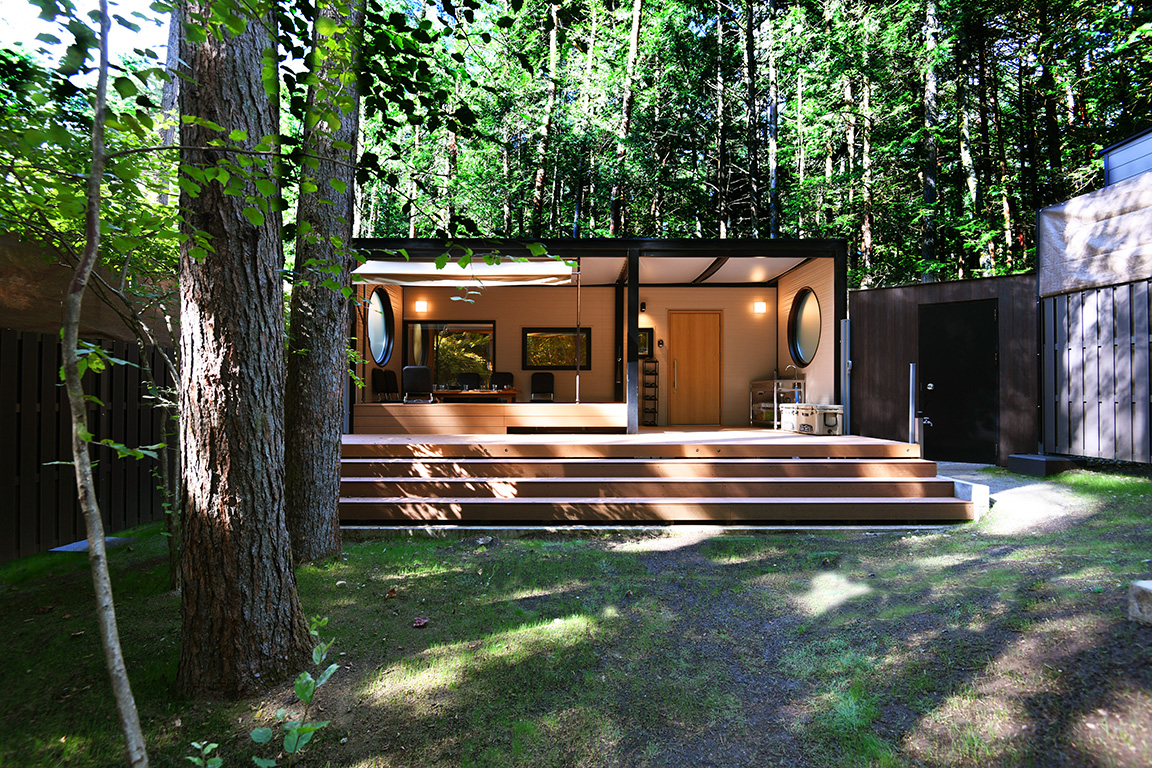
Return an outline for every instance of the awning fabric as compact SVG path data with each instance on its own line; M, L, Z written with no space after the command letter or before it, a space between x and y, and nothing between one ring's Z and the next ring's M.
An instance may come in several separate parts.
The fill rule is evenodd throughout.
M1044 297L1152 278L1152 171L1039 211L1038 219L1039 294Z
M449 261L441 270L432 262L370 260L353 271L357 279L371 283L415 287L504 285L567 285L573 282L573 269L558 260L504 261L493 266L477 258L466 267L462 267L455 261Z

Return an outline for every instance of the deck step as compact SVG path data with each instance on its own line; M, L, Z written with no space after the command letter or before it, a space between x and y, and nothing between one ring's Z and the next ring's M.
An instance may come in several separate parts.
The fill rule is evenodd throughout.
M702 477L910 477L931 478L937 475L936 463L919 459L843 459L833 462L823 459L739 458L709 458L687 461L683 459L657 460L641 458L521 458L515 460L488 458L346 458L342 460L342 473L345 478L358 477L386 478L418 475L425 478L456 477L512 478L517 477L598 477Z
M546 499L576 497L774 497L787 498L810 497L948 497L953 495L953 481L936 478L865 478L843 477L792 478L748 477L731 478L719 477L615 477L611 478L593 477L567 478L550 477L468 478L437 478L407 477L382 480L373 478L343 478L341 494L349 498L441 498L445 497L478 498L533 498Z
M341 517L344 522L435 523L545 523L554 524L627 522L698 523L834 521L956 521L973 519L972 505L955 498L880 498L858 497L835 498L687 497L636 497L602 498L592 497L476 499L467 497L424 499L399 498L349 498L340 500Z
M444 436L434 435L426 442L401 442L354 440L364 435L345 436L342 453L344 458L404 458L412 460L444 458L502 458L511 459L534 458L639 458L643 459L704 458L805 458L810 459L873 458L916 459L920 457L919 445L879 440L867 441L814 437L760 443L738 442L683 442L635 443L624 440L584 440L567 442L555 439L517 442L492 440L492 436L471 436L471 440L447 440Z

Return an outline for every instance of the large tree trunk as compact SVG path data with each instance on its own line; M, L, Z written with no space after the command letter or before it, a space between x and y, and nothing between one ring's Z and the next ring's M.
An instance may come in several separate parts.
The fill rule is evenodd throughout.
M226 194L217 182L206 183L198 196L181 193L186 241L181 253L181 426L186 509L182 561L182 641L177 683L183 695L236 697L262 689L299 670L309 655L309 633L300 607L284 511L284 431L283 427L284 333L279 214L268 204L261 217L254 210L263 200L253 182L245 181L242 194ZM200 45L183 40L180 51L189 76L181 90L181 113L247 132L242 145L250 150L265 136L278 134L278 113L262 82L263 54L274 49L271 15L251 22L244 33L222 40L212 34ZM205 147L222 134L191 123L183 125L182 146ZM215 166L222 152L191 149L183 152L182 162L203 169ZM184 23L209 12L205 0L186 5ZM272 160L258 159L253 170L272 171Z
M285 404L285 513L295 562L299 563L338 555L341 550L339 514L341 440L347 372L347 338L355 180L353 170L359 123L359 101L356 89L356 57L363 17L362 0L333 0L319 5L318 14L345 26L331 39L314 32L313 50L328 52L318 72L319 83L310 88L304 140L305 153L321 159L303 175L317 186L316 192L301 192L298 205L295 283L292 290ZM352 149L336 149L336 143L351 145Z
M638 52L643 4L643 0L634 0L628 57L626 66L621 119L617 134L616 167L610 198L610 213L609 236L618 237L623 235L624 225L623 204L624 164L627 153L626 141L630 130L634 98L634 75Z
M541 231L548 155L552 130L552 125L557 97L559 80L558 17L558 4L549 3L549 59L548 92L544 115L539 132L540 136L538 146L536 171L534 181L531 217L532 237L540 237Z

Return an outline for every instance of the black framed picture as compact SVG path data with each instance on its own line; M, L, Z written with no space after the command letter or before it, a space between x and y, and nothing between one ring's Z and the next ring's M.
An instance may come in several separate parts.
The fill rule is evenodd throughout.
M641 358L651 358L653 355L653 328L640 328L638 331L638 356Z
M522 340L522 369L527 370L576 370L576 327L548 327L546 328L524 328ZM591 328L580 327L580 370L590 370Z

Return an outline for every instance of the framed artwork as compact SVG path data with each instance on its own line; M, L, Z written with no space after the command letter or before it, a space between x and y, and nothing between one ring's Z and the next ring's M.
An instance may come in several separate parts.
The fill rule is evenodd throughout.
M575 327L553 327L549 328L524 328L522 340L522 369L527 370L575 370L577 336ZM580 327L580 370L590 370L591 328Z
M641 358L651 358L653 355L653 328L640 328L638 331L638 356Z

